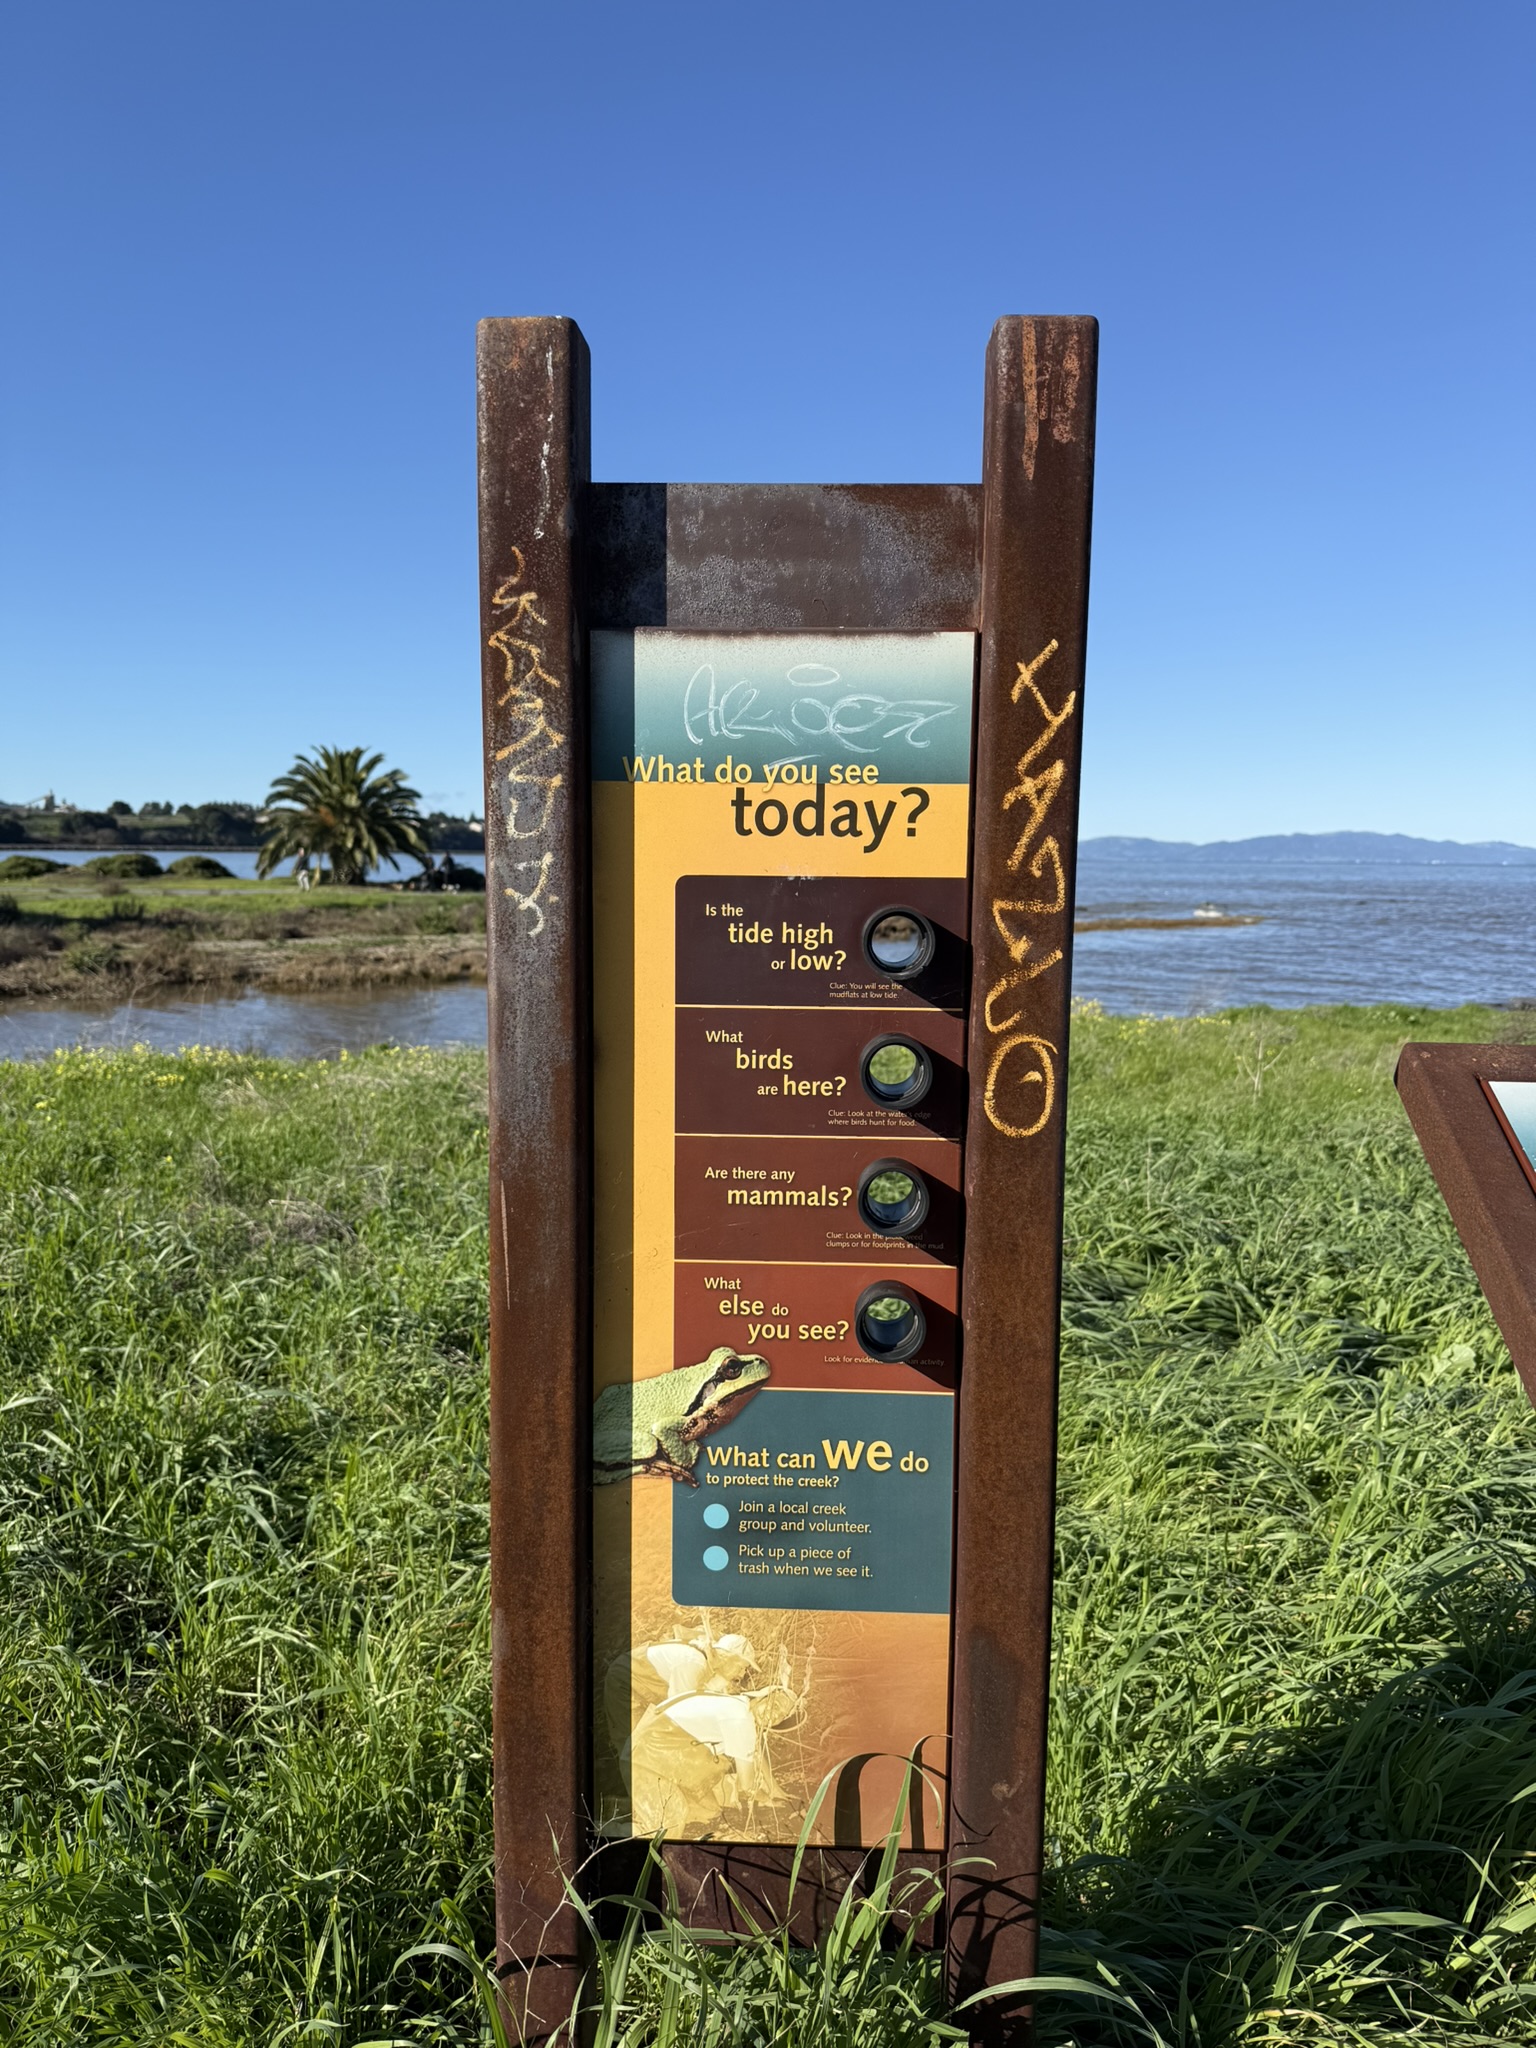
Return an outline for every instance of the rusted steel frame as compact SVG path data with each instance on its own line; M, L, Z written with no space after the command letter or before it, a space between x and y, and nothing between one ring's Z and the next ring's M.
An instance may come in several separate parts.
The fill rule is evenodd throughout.
M498 1934L503 1956L527 1982L522 2031L534 2038L568 2010L578 1933L553 1881L551 1838L568 1864L579 1857L589 1735L587 1500L587 971L586 738L575 526L586 464L586 352L570 322L487 322L482 340L489 847L503 849L509 880L492 863L493 1255L493 1595L496 1605ZM1052 838L1060 886L1017 905L1059 936L1059 956L999 923L1009 972L1028 956L1043 978L1016 1000L1058 1063L1032 1083L1007 1063L1019 1047L1009 990L985 1016L1006 1026L974 1088L1000 1137L1037 1138L1033 1167L973 1168L971 1180L1007 1199L1043 1188L1050 1227L1031 1211L1003 1249L1039 1261L1036 1285L1005 1287L971 1317L980 1396L962 1404L956 1627L957 1696L954 1852L974 1847L998 1864L995 1880L954 1887L950 1917L960 1987L1023 1970L1033 1958L1046 1664L1060 1182L1060 1061L1064 1060L1077 708L1052 725L1035 655L1010 656L1005 637L1049 615L1057 672L1080 686L1095 335L1092 322L1002 322L989 353L984 628L978 802L991 783L999 815L977 835L978 873L993 847L1005 871L1013 788L1003 707L985 696L1010 658L1030 669L1007 702L1039 707L1051 751L1026 754L1053 782L1054 830L1023 849L1028 868ZM587 494L595 623L754 631L825 627L888 631L962 629L978 624L975 487L601 486ZM782 1895L791 1854L784 1849L673 1844L666 1851L697 1919L721 1920L717 1870L766 1903ZM819 1851L800 1901L804 1925L821 1923L858 1856ZM507 648L531 610L568 657L563 679L547 660L520 676ZM553 1212L516 1242L497 1230L499 1195L522 1188ZM988 1460L986 1410L1046 1425L1035 1441ZM1010 1088L1057 1091L1037 1129L1004 1128ZM557 739L529 719L527 682L565 694L569 716ZM514 1624L546 1676L542 1699L513 1686L509 1642ZM537 1376L520 1374L511 1346L533 1318L547 1335ZM1021 1533L1032 1536L1022 1588L1014 1557L988 1572L982 1545L1003 1553ZM998 1700L1035 1739L1017 1748L992 1711ZM542 777L519 769L546 744L566 758ZM526 847L531 779L541 793L538 848ZM1000 1759L1025 1766L1013 1784L986 1771ZM1009 1399L1007 1367L1023 1360L1022 1398ZM1027 492L1005 470L1010 447L1027 472ZM1010 1515L1009 1483L1027 1478Z
M1088 583L1097 327L1091 318L1003 319L994 329L987 355L981 605L972 868L972 989L968 1059L970 1102L965 1173L966 1247L962 1286L963 1361L958 1430L950 1833L949 1949L952 1985L958 1996L1034 1970L1042 1841L1053 1534L1062 1201L1072 922ZM979 2008L978 2038L1016 2038L1021 2001Z
M1408 1043L1401 1049L1395 1077L1399 1094L1529 1397L1536 1403L1536 1197L1482 1081L1536 1081L1536 1046Z
M822 485L600 484L592 487L584 520L590 562L589 623L594 627L727 631L860 630L911 631L974 630L977 618L981 493L976 485Z
M582 1856L589 1767L590 1069L590 877L588 699L577 545L579 504L589 476L589 357L581 332L567 319L505 319L481 323L478 349L482 656L485 745L490 1091L490 1510L497 1945L508 2016L520 2039L536 2042L569 2014L578 1969L579 1922L564 1896L561 1871L574 1871Z

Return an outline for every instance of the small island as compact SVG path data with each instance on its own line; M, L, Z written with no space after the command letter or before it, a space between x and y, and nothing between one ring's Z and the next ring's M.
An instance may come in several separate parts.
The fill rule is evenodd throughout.
M1075 932L1131 931L1137 930L1179 931L1208 930L1254 925L1263 921L1261 916L1228 914L1202 905L1186 916L1111 916L1078 918L1074 925Z

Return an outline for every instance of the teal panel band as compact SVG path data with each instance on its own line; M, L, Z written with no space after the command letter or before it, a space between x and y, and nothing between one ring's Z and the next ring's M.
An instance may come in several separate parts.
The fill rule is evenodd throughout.
M824 782L830 767L875 764L882 782L968 783L976 637L970 633L895 635L844 634L712 635L643 630L632 633L601 631L592 633L593 777L605 781L671 779L680 766L690 765L693 779L763 781L786 766L815 767Z

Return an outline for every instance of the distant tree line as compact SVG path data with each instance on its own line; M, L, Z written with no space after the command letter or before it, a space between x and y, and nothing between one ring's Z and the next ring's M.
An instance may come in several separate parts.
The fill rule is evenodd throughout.
M125 802L112 802L105 811L87 810L49 799L44 806L0 802L0 847L112 851L140 848L218 850L256 850L268 836L269 815L265 807L234 801L187 805L155 801L134 808ZM484 831L478 821L433 811L418 820L425 844L432 852L482 852Z

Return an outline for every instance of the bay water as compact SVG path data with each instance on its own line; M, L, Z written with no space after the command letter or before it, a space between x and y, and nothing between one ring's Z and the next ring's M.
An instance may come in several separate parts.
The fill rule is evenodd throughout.
M1517 859L1460 847L1455 859L1360 859L1128 841L1085 841L1079 851L1078 920L1127 921L1128 928L1079 931L1075 944L1073 994L1117 1013L1184 1015L1247 1004L1390 1003L1437 1007L1468 1003L1536 1005L1536 856ZM433 1045L485 1043L485 993L481 987L447 986L276 995L247 990L214 996L162 997L129 1005L0 1001L0 1058L36 1058L61 1045L220 1045L298 1057L328 1056L382 1042ZM1136 920L1188 920L1201 904L1256 922L1236 925L1191 921L1177 929L1135 928ZM218 856L233 868L255 856Z
M1536 857L1475 859L1475 849L1459 848L1455 859L1351 859L1305 852L1244 854L1241 849L1090 840L1080 846L1077 898L1078 920L1187 918L1202 904L1258 922L1237 926L1197 922L1182 930L1137 929L1078 931L1072 992L1113 1012L1185 1015L1249 1004L1401 1003L1420 1006L1536 1001Z

